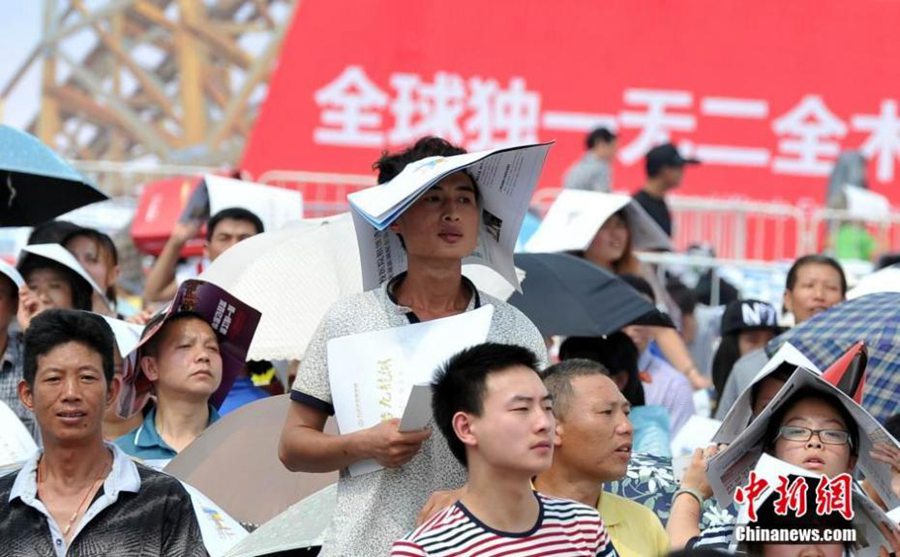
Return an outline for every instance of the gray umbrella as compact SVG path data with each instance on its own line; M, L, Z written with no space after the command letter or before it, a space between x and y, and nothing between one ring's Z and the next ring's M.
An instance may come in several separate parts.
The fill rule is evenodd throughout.
M515 265L526 272L522 293L514 293L509 300L511 304L521 310L538 328L543 336L603 336L619 330L626 325L635 324L674 327L670 318L655 307L627 284L611 273L585 260L563 253L515 254Z

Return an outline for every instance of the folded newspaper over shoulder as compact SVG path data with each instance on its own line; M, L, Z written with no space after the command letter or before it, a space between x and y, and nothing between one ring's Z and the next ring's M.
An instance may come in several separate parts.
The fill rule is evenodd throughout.
M431 403L432 391L430 383L421 383L413 386L401 420L399 426L399 431L406 432L420 431L426 427L432 418L432 408Z
M28 430L15 414L4 402L0 401L0 468L11 465L22 463L33 455L39 449Z
M303 213L303 199L300 191L240 180L223 176L207 174L193 193L179 219L183 222L190 220L204 220L224 209L236 207L247 209L259 217L267 231L273 231L281 228L287 224L302 219Z
M853 554L858 557L877 557L879 546L887 543L879 529L879 524L891 521L890 514L886 513L865 494L865 493L855 481L851 485L851 507L854 514L851 524L856 533L857 538ZM761 491L756 499L754 507L757 511L774 496L781 477L805 477L816 483L821 474L785 462L763 453L753 469L758 478L766 480L768 486ZM739 505L736 525L754 524L749 520L749 504ZM730 550L747 549L733 539ZM818 484L808 481L808 490L813 491ZM814 508L807 508L807 517L816 512ZM758 524L763 528L769 525Z
M228 514L218 505L198 490L185 482L180 482L190 496L192 504L201 532L203 543L210 557L223 557L228 551L249 534L240 524L240 523Z
M513 265L513 254L516 240L551 144L547 143L520 146L448 157L433 157L410 163L393 181L350 194L348 200L352 208L362 264L364 289L371 289L406 269L406 255L396 235L387 227L426 191L448 175L465 169L476 182L481 198L481 212L477 246L472 255L464 259L464 263L478 263L491 267L518 290L520 286Z
M736 488L746 484L749 473L754 467L759 456L762 452L766 427L773 414L784 404L791 395L801 389L808 388L835 396L849 412L859 431L858 459L856 465L890 508L900 505L900 498L891 491L891 471L889 466L872 458L870 453L875 443L888 443L900 449L900 445L887 432L876 419L847 395L812 371L799 368L754 421L722 451L710 459L708 466L708 477L715 496L721 507L731 503L733 494Z
M673 458L678 456L691 455L696 448L704 448L711 444L713 436L719 428L722 422L717 420L696 415L692 415L679 431L672 441L670 445Z
M374 426L382 421L402 417L414 385L431 382L436 369L460 350L484 342L487 337L494 311L493 305L485 305L478 309L442 319L331 339L327 344L328 370L335 416L339 430L343 435ZM349 472L354 476L380 469L380 465L368 459L349 466Z
M563 190L559 194L537 230L525 245L525 251L534 253L579 250L586 249L602 225L614 214L624 209L630 232L632 249L641 250L671 250L671 241L660 227L632 197L622 194L615 194L582 190Z
M805 355L789 343L785 342L756 375L748 386L739 396L722 422L720 427L713 437L714 443L729 443L744 431L749 423L752 416L752 397L753 385L759 382L785 363L810 370L820 375L821 372Z

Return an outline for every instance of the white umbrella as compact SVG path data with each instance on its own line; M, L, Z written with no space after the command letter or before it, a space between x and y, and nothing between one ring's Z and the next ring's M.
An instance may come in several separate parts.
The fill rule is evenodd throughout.
M301 359L315 330L332 303L345 296L362 292L362 276L356 236L349 213L327 218L305 220L276 231L260 234L239 243L220 255L200 277L224 288L263 313L248 353L248 359Z
M256 401L229 413L213 424L169 463L163 471L193 486L220 505L227 513L242 523L257 525L264 523L306 496L337 480L337 472L315 474L289 472L278 459L278 444L283 422L291 402L287 394ZM326 423L326 432L337 433L332 421Z
M847 299L852 300L870 294L881 292L900 292L900 265L894 265L879 270L860 279L856 286L847 293Z

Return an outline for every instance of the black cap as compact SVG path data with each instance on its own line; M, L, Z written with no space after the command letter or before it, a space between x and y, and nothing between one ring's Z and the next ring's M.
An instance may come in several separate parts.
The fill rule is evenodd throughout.
M722 335L736 334L745 331L765 329L771 329L778 334L781 330L777 322L777 310L769 303L757 300L737 300L727 304L722 317Z
M699 164L700 160L692 158L684 158L673 144L669 143L665 143L651 149L646 156L646 170L648 175L652 176L656 174L664 167L681 167L687 164Z

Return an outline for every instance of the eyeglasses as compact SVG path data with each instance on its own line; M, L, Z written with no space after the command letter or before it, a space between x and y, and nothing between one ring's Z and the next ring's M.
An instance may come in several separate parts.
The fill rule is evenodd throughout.
M809 428L798 426L782 426L779 431L779 437L789 441L806 442L810 440L813 434L817 435L819 439L823 444L836 445L850 445L852 448L852 443L849 432L842 430L829 429L813 430Z

